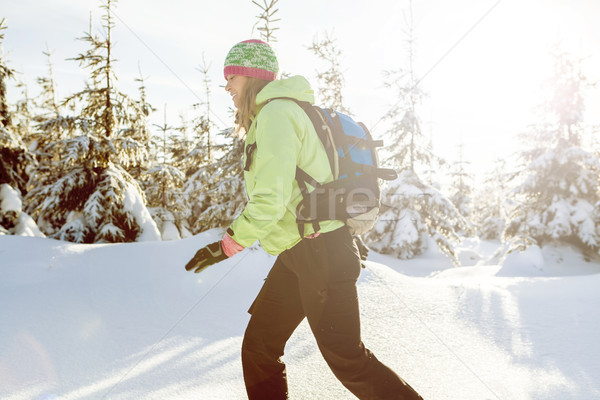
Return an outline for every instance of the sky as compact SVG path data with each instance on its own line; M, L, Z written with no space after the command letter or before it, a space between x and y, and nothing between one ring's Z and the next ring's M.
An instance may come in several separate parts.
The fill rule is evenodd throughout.
M593 0L458 0L451 2L439 0L412 1L416 56L415 71L427 96L418 110L424 131L433 141L434 152L451 161L459 157L459 145L463 144L463 157L478 171L486 170L496 158L505 158L517 150L515 136L536 120L533 108L541 102L540 85L551 72L550 48L559 41L564 49L584 59L584 71L591 82L597 81L600 68L600 30L594 28L600 14L600 2ZM249 0L192 1L120 0L114 10L116 26L113 31L119 88L132 96L137 96L137 83L133 80L141 75L146 79L149 102L157 109L151 121L161 125L166 111L168 125L178 125L180 114L189 119L194 115L192 105L206 99L200 69L204 59L209 67L211 109L213 119L220 128L231 126L230 97L223 89L222 63L231 45L259 34L253 27L261 10ZM364 1L320 0L288 1L280 0L275 43L283 73L305 75L316 86L316 69L326 67L307 49L316 35L331 34L342 53L341 63L345 78L344 101L356 117L372 129L374 136L386 140L386 124L380 119L398 100L394 92L385 87L386 79L384 72L405 67L407 58L406 33L409 0L383 0ZM47 60L43 52L50 49L60 98L83 88L87 73L71 59L86 50L86 44L78 40L89 28L91 19L93 33L102 34L100 0L22 0L3 3L0 18L5 17L7 27L3 48L9 66L19 71L18 77L27 82L30 95L37 93L36 77L47 76ZM599 88L588 94L588 110L598 109L600 102ZM588 115L587 123L600 123L598 116ZM18 90L13 88L10 97L19 98Z

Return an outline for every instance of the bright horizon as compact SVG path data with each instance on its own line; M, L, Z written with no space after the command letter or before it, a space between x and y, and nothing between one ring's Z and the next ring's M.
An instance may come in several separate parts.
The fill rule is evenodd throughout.
M540 85L550 74L550 47L559 40L564 50L584 59L584 72L592 83L600 67L600 32L593 27L600 14L600 5L597 1L531 0L524 4L509 0L443 2L439 0L425 0L412 3L416 45L415 69L422 88L428 95L418 112L426 135L433 137L434 153L452 162L458 158L458 145L464 143L464 156L476 172L488 168L495 159L507 157L516 150L514 137L537 119L532 109L541 102ZM149 101L157 109L149 122L162 124L165 104L170 125L180 124L179 116L193 117L192 105L204 99L202 76L198 69L204 58L210 66L212 116L220 129L231 125L229 114L230 99L223 89L222 62L229 48L238 41L259 35L251 30L260 11L250 0L228 0L217 2L180 1L171 6L158 1L122 0L116 4L113 36L119 89L135 97L140 68L145 79ZM322 65L306 48L317 34L331 33L343 54L341 61L345 79L344 101L358 119L374 130L373 135L385 140L385 122L377 122L397 100L391 90L384 88L384 71L406 67L405 16L408 11L408 0L399 3L391 0L371 2L368 9L360 2L309 0L301 3L279 2L274 47L278 53L282 72L305 75L318 91L315 70ZM51 50L59 99L82 89L87 75L72 58L85 50L86 44L78 40L89 28L91 12L94 33L101 33L99 0L70 1L58 0L44 2L25 0L6 4L0 18L7 18L3 50L9 66L19 72L17 78L27 82L30 97L39 92L35 78L48 75L44 51ZM598 88L587 96L587 124L600 124L600 116L591 113L600 103ZM9 98L13 101L21 97L15 85L9 85Z

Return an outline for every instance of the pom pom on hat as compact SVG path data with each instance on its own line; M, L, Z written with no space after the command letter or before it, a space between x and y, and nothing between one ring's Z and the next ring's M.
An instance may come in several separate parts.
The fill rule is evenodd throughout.
M247 40L236 44L232 47L227 56L224 63L224 75L226 80L228 75L239 75L257 78L263 80L272 81L276 79L279 68L277 58L273 50L269 44L259 40Z

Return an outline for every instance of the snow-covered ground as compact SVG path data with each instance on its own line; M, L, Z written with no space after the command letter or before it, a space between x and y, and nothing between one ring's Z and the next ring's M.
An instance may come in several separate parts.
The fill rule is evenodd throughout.
M239 351L250 305L274 259L258 248L249 249L197 275L184 271L184 265L197 248L217 239L221 232L211 231L179 241L124 244L81 245L34 237L0 236L0 399L174 399L233 400L245 398ZM363 338L369 348L415 387L428 400L451 400L600 399L600 349L599 338L600 262L588 262L566 247L534 248L500 262L494 254L499 244L469 240L459 254L464 266L457 269L435 251L408 262L372 253L359 281ZM291 399L353 399L336 380L322 359L305 322L293 335L286 349Z

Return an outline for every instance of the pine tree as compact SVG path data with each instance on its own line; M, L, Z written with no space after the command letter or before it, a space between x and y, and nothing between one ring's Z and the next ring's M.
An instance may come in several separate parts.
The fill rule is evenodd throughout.
M4 38L4 31L6 29L3 18L0 22L0 234L21 234L23 222L26 218L30 220L29 216L22 212L22 196L27 193L27 187L29 179L29 171L33 166L35 161L28 150L22 136L30 133L31 123L31 115L29 111L30 100L27 95L27 91L24 85L19 86L24 89L25 99L17 104L16 110L12 111L7 98L7 84L9 80L14 79L15 71L8 66L3 53L2 45Z
M34 118L37 125L37 131L42 134L36 135L35 142L31 145L39 158L44 155L48 144L56 142L63 135L63 129L62 118L64 114L63 108L58 99L57 87L54 75L54 67L52 61L52 52L48 49L43 53L47 59L48 76L37 77L37 82L41 90L37 101L38 111Z
M375 250L385 254L391 254L403 259L408 259L421 254L430 246L429 237L433 240L444 254L456 265L460 264L454 246L460 239L457 232L469 230L467 222L450 200L433 187L422 182L412 170L406 169L400 174L398 178L390 183L382 195L382 212L378 221L373 230L365 234L365 240L369 242L369 246Z
M240 203L240 195L243 191L241 168L243 149L243 141L229 129L221 132L222 139L217 139L213 133L217 128L210 117L211 113L211 97L209 73L210 67L203 58L203 63L198 70L202 73L203 77L205 99L199 103L194 105L195 116L191 122L192 140L179 147L180 153L175 154L176 165L185 173L186 181L183 188L186 200L191 210L187 217L187 225L192 233L197 233L211 228L227 226L232 222L235 214L230 214L245 203L243 195ZM186 152L181 152L181 148L187 148Z
M504 235L511 243L511 250L522 249L534 244L541 246L551 242L571 243L581 248L583 252L598 251L600 244L600 223L597 210L600 199L598 188L600 173L600 157L582 147L582 136L584 129L583 117L585 108L584 93L587 83L586 77L582 72L581 60L575 59L569 54L556 47L553 52L554 66L553 76L543 85L547 93L540 109L540 121L522 136L529 148L520 154L523 166L514 179L517 184L511 193L512 209Z
M143 176L153 163L152 156L156 157L156 153L146 151L152 148L155 139L148 128L148 117L157 110L148 102L147 97L145 82L141 69L138 64L139 77L134 80L138 83L139 98L133 101L131 108L132 112L129 119L122 130L122 135L133 139L140 148L146 150L144 156L137 159L135 163L131 163L126 166L127 171L132 177L138 181L144 180Z
M8 66L3 53L2 44L6 27L3 18L0 22L0 184L5 183L18 190L22 196L27 190L28 174L28 170L33 161L20 134L21 130L18 125L19 121L15 120L14 112L11 111L7 96L7 84L9 80L14 79L15 71Z
M276 7L279 0L263 0L263 4L258 3L257 1L253 0L252 3L256 5L262 12L256 16L257 21L254 25L252 30L257 29L260 33L260 38L269 43L276 42L275 32L280 28L272 26L275 22L279 22L280 18L275 18L275 14L280 10Z
M472 201L471 197L473 193L472 184L473 176L466 171L470 163L464 159L464 143L459 143L459 157L457 161L455 161L451 167L450 176L452 180L451 185L452 192L449 198L463 217L468 221L472 215ZM466 232L460 231L458 232L462 235L468 235L472 233L472 229Z
M47 48L45 52L42 53L47 57L48 77L37 77L37 84L42 88L40 95L41 101L40 105L43 111L43 112L37 115L37 122L43 122L49 120L58 118L61 114L61 109L59 104L57 90L54 75L54 68L52 60L52 52Z
M183 188L184 196L190 208L190 211L187 216L187 225L192 233L198 233L210 228L225 225L231 221L227 219L219 222L215 225L207 224L205 220L210 219L204 213L213 201L212 197L209 193L214 181L220 179L216 171L218 167L214 157L216 156L216 146L210 145L208 141L210 128L209 119L205 114L194 118L192 133L195 140L192 141L192 146L179 163L183 166L185 172L186 180Z
M203 63L198 69L201 73L203 77L204 100L193 105L194 112L194 116L191 121L192 140L187 140L181 143L181 147L173 150L178 152L174 154L176 163L185 173L186 177L192 176L199 170L205 168L213 168L215 159L217 158L224 145L215 143L213 132L217 128L210 116L211 116L211 82L209 77L210 65L208 66L203 56ZM187 137L187 133L183 137Z
M230 140L223 155L213 163L208 163L194 173L186 182L184 189L188 199L194 199L190 221L190 228L194 233L203 231L212 228L228 226L243 209L246 203L243 179L242 155L244 150L244 142L233 133L233 129L222 131L221 135Z
M4 39L4 30L7 29L5 25L5 19L3 18L0 22L0 127L5 128L11 126L11 115L7 98L7 81L14 78L15 71L7 66L4 57L2 46L2 43Z
M52 53L48 49L43 53L47 59L48 75L36 78L41 90L35 101L36 111L33 119L35 126L27 145L36 161L36 167L32 170L29 182L29 187L34 193L42 187L59 179L62 171L57 165L60 155L60 141L66 138L67 129L72 119L68 119L65 115L64 108L59 102L51 57ZM26 196L26 201L30 200L32 195Z
M430 149L429 141L422 131L418 108L424 95L414 68L415 46L412 13L412 2L410 2L406 35L408 66L403 69L387 73L386 86L395 88L398 100L383 117L390 121L390 126L385 135L391 143L386 149L390 155L384 159L384 163L402 171L397 179L383 188L381 196L382 210L380 220L373 230L364 237L371 247L382 252L393 254L401 258L409 258L423 253L428 246L430 237L438 246L455 264L459 262L453 247L461 240L457 232L469 231L469 225L449 199L444 196L432 185L427 184L418 176L418 171L430 169L435 158Z
M414 34L414 27L411 1L409 5L409 11L406 17L406 31L407 67L392 71L385 71L385 86L395 90L397 101L384 116L384 119L391 121L391 125L384 135L391 138L391 145L387 146L391 155L385 160L387 164L402 169L409 169L416 173L421 166L428 166L432 164L433 158L428 148L429 142L422 129L422 122L417 110L421 104L425 94L422 89L414 67L416 42Z
M35 137L33 125L34 125L34 115L37 106L34 99L29 96L29 89L26 82L19 80L16 85L16 88L20 90L21 94L15 105L15 109L13 114L12 121L13 130L20 137L31 152L31 142Z
M486 176L481 185L479 190L474 193L473 221L475 225L478 237L484 240L500 240L505 227L505 207L507 172L506 162L503 158L496 161L496 162L493 170Z
M185 177L184 173L174 165L172 157L175 144L172 133L175 129L166 123L166 105L163 125L156 125L161 133L162 139L155 148L154 153L161 155L162 160L155 162L148 172L144 174L144 180L142 184L147 198L149 210L164 240L181 238L188 235L187 218L190 209L182 190Z
M92 33L92 26L81 39L89 45L89 50L73 59L90 72L90 79L83 90L68 97L62 104L68 109L77 110L76 115L47 120L43 125L43 130L61 126L62 132L60 138L52 144L56 172L49 183L29 193L29 213L36 218L43 231L52 237L77 242L110 242L158 239L158 232L145 206L144 196L139 185L126 170L144 162L147 149L137 141L143 134L140 122L145 120L146 113L139 103L117 89L112 52L113 44L111 33L114 25L111 13L113 3L109 0L100 7L105 11L102 19L105 37L101 38Z
M344 86L344 77L341 69L340 60L342 53L337 47L335 38L330 37L329 33L325 33L325 38L321 40L315 35L312 45L308 49L320 59L327 63L328 68L322 72L317 72L317 76L319 84L319 101L322 105L349 115L350 111L344 106L342 96L342 90Z

